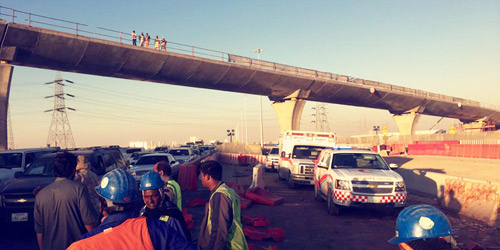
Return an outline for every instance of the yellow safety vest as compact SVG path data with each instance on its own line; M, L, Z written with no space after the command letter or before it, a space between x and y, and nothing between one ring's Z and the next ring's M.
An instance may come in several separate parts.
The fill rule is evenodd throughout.
M240 200L238 196L233 189L229 188L226 184L221 184L217 189L210 198L210 201L215 193L219 192L229 197L232 203L233 220L228 232L226 240L226 245L225 249L238 250L249 250L243 231L241 221L241 215ZM207 228L210 235L211 233L211 209L209 204L207 222Z
M181 189L178 183L174 180L169 180L166 185L168 189L169 188L172 189L175 195L176 200L176 204L180 211L182 211L182 198Z

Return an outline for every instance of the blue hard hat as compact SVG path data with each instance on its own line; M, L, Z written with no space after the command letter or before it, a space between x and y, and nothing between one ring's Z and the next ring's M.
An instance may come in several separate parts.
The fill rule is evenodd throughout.
M137 200L139 196L136 182L134 178L131 174L127 172L122 169L114 169L103 176L100 183L96 188L97 194L103 198L109 200L114 203L129 203Z
M434 206L423 204L419 204L410 206L402 210L397 217L396 226L396 235L387 242L395 244L421 239L435 238L453 235L453 231L445 214Z
M152 171L151 171L147 173L141 178L140 189L141 190L149 190L162 188L165 184L159 173Z

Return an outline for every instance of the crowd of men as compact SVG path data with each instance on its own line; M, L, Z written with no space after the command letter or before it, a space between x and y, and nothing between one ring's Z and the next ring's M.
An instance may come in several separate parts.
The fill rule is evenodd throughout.
M139 188L131 174L122 169L116 169L105 174L97 185L92 188L98 196L98 211L94 208L89 191L88 185L83 184L81 179L75 179L78 159L74 154L64 151L57 154L54 164L55 181L46 187L37 191L34 212L35 229L40 249L187 249L249 249L242 230L239 199L235 192L222 182L222 167L217 161L205 161L200 166L200 176L202 185L210 190L210 200L207 204L196 246L193 242L182 213L182 195L180 187L170 176L171 170L169 163L162 161L157 163L152 171L143 176Z

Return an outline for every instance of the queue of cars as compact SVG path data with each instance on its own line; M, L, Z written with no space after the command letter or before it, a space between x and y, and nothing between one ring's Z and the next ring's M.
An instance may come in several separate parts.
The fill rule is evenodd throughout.
M40 188L47 186L55 180L53 172L55 158L60 148L40 148L36 149L27 149L0 151L0 196L0 222L27 222L33 220L33 211L35 199L34 190ZM154 164L159 161L164 160L171 164L173 177L177 178L180 162L190 161L197 157L190 148L181 148L190 152L189 158L176 157L168 153L169 149L163 148L154 152L147 152L139 148L121 148L117 146L111 146L107 147L94 147L66 150L78 156L78 162L82 161L89 164L92 171L101 176L110 171L117 168L125 169L133 174L138 183L143 174L153 170ZM173 154L177 154L176 150Z

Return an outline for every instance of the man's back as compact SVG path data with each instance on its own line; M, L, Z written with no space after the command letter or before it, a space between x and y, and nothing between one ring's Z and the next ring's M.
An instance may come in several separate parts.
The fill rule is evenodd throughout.
M98 218L95 210L90 202L89 195L83 184L64 178L57 178L54 182L40 191L36 197L34 212L35 226L35 232L43 234L43 249L65 249L73 242L87 232L85 226L96 222Z

